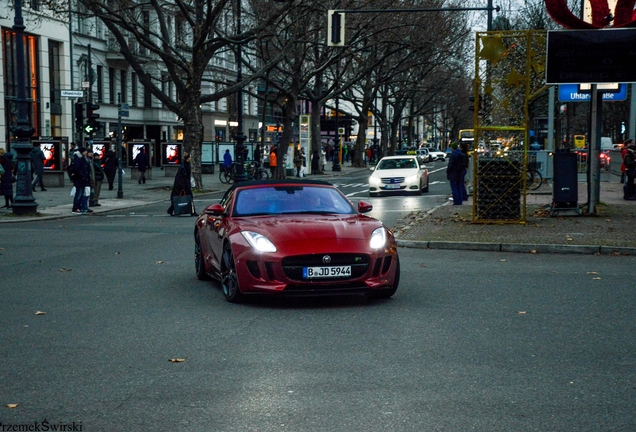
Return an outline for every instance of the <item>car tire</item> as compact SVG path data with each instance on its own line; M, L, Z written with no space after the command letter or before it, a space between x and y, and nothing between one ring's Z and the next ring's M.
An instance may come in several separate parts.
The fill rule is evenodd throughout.
M221 285L223 294L227 301L231 303L238 303L242 301L242 295L239 288L237 271L236 270L235 262L233 258L233 254L230 244L225 244L221 261Z
M427 193L429 192L429 181L427 177L427 181L426 184L422 190L422 192Z
M400 264L399 257L396 257L397 264L396 265L396 273L394 283L392 287L384 289L368 294L367 297L371 299L387 299L393 296L396 292L398 288L400 279Z
M195 248L194 252L195 266L196 275L199 280L211 280L210 276L206 273L205 266L201 245L200 236L198 229L195 232Z

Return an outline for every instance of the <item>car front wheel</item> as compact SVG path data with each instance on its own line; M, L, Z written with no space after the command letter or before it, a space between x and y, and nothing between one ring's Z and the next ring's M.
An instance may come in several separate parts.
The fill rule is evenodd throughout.
M205 269L205 266L203 254L201 246L200 234L197 229L195 232L195 248L194 252L195 266L196 275L199 280L209 280L210 278Z
M235 303L239 303L242 299L242 295L239 288L238 278L232 251L231 246L227 243L224 248L221 263L221 282L223 294L228 302Z

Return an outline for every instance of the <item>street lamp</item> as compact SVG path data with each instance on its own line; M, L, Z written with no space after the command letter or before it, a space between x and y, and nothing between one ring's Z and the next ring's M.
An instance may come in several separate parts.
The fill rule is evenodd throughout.
M25 83L24 29L21 0L15 0L14 5L15 10L14 27L16 42L17 86L17 117L16 126L12 128L12 133L16 138L16 142L12 147L17 152L17 175L16 196L12 207L14 215L21 215L35 213L38 205L32 195L31 174L30 154L32 147L30 140L34 132L27 115L27 107Z

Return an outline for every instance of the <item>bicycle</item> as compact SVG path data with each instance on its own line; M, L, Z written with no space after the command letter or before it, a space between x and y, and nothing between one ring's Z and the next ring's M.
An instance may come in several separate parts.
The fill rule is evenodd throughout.
M228 184L233 183L234 179L234 171L233 167L231 168L227 168L222 165L220 165L219 179L221 183Z
M529 166L526 172L526 190L536 190L542 185L543 181L542 175L540 173L535 167Z
M260 180L269 179L270 175L268 171L257 162L252 162L247 165L246 173L247 172L248 179L253 180Z

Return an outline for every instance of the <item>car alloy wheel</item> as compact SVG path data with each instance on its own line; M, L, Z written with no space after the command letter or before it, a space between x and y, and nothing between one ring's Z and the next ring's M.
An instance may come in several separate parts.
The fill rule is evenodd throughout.
M238 283L238 278L232 251L231 246L227 243L224 248L221 263L221 282L223 294L228 302L235 303L240 302L242 295L241 295Z

